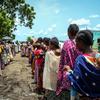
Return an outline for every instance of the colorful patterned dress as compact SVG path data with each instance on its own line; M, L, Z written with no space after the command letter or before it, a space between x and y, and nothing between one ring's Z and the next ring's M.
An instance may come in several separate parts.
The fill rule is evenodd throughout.
M35 80L37 84L37 89L41 91L43 88L43 84L42 86L43 82L42 83L43 79L43 75L44 61L44 57L43 50L41 49L39 49L34 52L35 56L35 62L34 60L35 64L35 73L34 74Z
M63 70L65 65L66 65L70 66L73 71L73 65L75 61L75 60L80 53L76 48L74 40L67 40L64 44L62 49L61 54L60 62L58 74L57 89L56 91L57 95L61 95L63 92L64 91L68 90L70 87L70 83L67 76L67 79L66 77L66 72ZM64 98L63 100L65 100Z

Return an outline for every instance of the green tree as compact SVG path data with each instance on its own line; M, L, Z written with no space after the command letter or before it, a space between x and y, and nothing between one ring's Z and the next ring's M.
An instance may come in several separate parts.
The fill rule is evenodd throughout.
M15 43L18 45L19 43L18 39Z
M0 38L4 37L5 36L11 36L11 34L13 30L14 25L14 21L10 19L11 18L7 16L6 13L7 12L1 11L0 14Z
M32 41L32 37L27 37L27 41L30 42Z
M13 32L16 28L16 27L15 23L17 17L20 21L20 24L26 27L32 28L33 22L33 21L35 18L35 14L36 14L34 10L34 7L31 6L24 1L26 0L0 0L0 14L1 12L0 16L1 18L0 22L0 27L1 29L0 34L5 34L8 35L12 33L12 30ZM3 33L4 28L3 30L4 26L6 31L7 29L7 33L4 31ZM10 22L10 23L8 26L7 23L8 23ZM1 13L5 13L4 15ZM2 23L3 25L2 27L1 25ZM4 35L0 36L2 37ZM9 25L9 29L8 27Z
M12 34L11 36L12 40L14 40L16 36L14 35L16 34Z

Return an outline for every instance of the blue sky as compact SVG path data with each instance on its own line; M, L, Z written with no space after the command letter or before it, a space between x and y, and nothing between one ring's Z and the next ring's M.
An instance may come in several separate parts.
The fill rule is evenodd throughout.
M33 5L36 12L36 19L34 20L34 24L32 28L33 29L26 28L19 25L18 25L17 29L18 30L13 33L16 34L16 40L24 40L29 36L41 37L53 37L55 36L59 38L59 40L66 40L68 38L67 35L67 29L70 23L75 23L79 25L80 29L83 29L87 27L89 29L96 30L100 30L100 9L99 4L100 6L100 0L26 0L26 2L30 4L32 7ZM19 19L16 19L16 24L19 24Z

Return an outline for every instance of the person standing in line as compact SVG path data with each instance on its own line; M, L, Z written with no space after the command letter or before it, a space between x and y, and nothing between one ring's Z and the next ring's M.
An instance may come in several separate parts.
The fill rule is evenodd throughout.
M44 96L43 100L47 99L45 100L57 100L56 95L56 91L57 77L58 70L60 58L60 53L59 42L57 38L55 37L51 39L49 45L49 49L46 53L45 60L44 70L43 75L43 87L45 90L45 98Z
M68 34L69 40L65 41L61 52L60 64L59 66L58 77L57 86L56 93L58 97L59 95L59 100L70 100L70 83L68 77L66 79L66 72L64 68L68 66L71 66L69 67L73 70L74 69L73 65L75 61L75 60L80 53L77 49L76 47L75 40L76 35L79 30L79 27L75 24L70 24L68 28Z
M100 85L99 87L100 83L100 53L94 52L92 48L93 42L93 33L91 31L87 30L83 30L79 32L76 37L76 45L78 49L82 52L82 55L79 55L75 61L73 73L69 70L70 74L69 75L69 79L71 82L72 89L75 94L75 90L76 91L81 94L80 100L100 100ZM75 100L74 98L73 100Z
M37 43L37 51L36 49L34 53L35 55L35 70L34 77L35 75L36 84L37 88L36 86L36 91L38 94L42 94L43 90L43 83L42 85L43 81L42 83L43 78L43 74L44 62L44 52L42 48L42 45L39 43Z

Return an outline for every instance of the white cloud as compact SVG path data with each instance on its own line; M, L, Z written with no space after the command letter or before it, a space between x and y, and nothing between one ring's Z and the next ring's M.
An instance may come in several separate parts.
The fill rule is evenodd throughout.
M98 24L97 23L96 28L100 28L100 24Z
M71 24L75 24L82 25L89 25L90 24L90 20L89 19L81 18L82 19L72 20L70 22Z
M49 32L52 32L53 30L52 26L51 28L50 26L48 29Z
M86 30L87 29L92 30L92 28L90 27L83 27L79 29L82 30Z
M38 33L38 34L42 34L44 32L42 28Z
M55 24L53 24L52 27L54 28L58 25Z
M100 16L100 15L95 14L88 17L92 18L99 18Z
M93 30L100 30L100 24L97 24L94 28L93 26Z
M87 27L87 29L92 30L93 30L92 27Z
M47 31L51 32L55 30L54 29L58 26L56 24L52 24L48 29Z
M54 9L55 14L59 14L60 12L59 8L58 10L57 8L55 11Z
M25 33L28 34L34 34L35 33L32 29L29 33Z
M41 29L37 31L38 30L33 31L35 30L31 30L27 33L23 33L24 36L33 36L38 35L38 37L41 33L43 36L47 35L51 35L57 26L56 24L52 24L52 25L45 30L46 29ZM20 33L20 35L21 35L21 34Z
M44 35L47 35L48 33L49 32L44 32Z
M44 32L44 30L42 29L38 31L34 31L32 30L28 33L25 34L34 35L35 35L39 34L37 35L45 33Z
M80 30L85 30L86 28L87 27L84 27L80 28Z
M93 30L100 30L99 28L95 27L94 26Z
M67 36L67 35L66 31L64 34L63 32L63 36Z
M33 30L28 33L25 33L25 36L30 36L44 34L42 35L47 35L49 31L50 33L52 30L52 28L47 28L49 29L45 30L42 29L38 31L33 31Z
M72 20L72 18L70 18L69 17L68 22L71 22Z
M25 33L27 34L22 34L25 36L33 36L35 34Z

